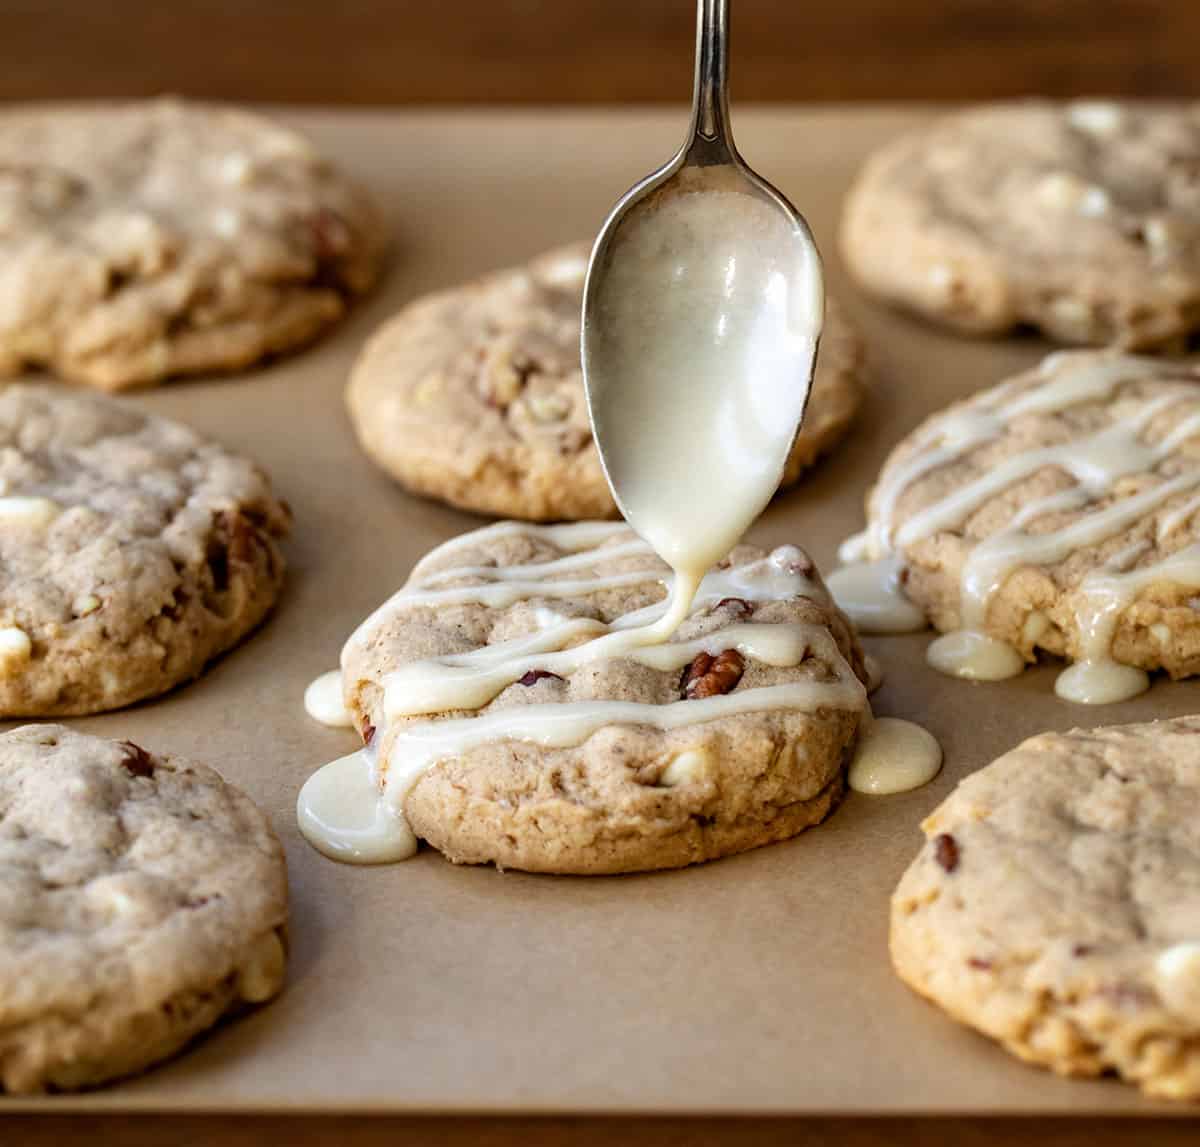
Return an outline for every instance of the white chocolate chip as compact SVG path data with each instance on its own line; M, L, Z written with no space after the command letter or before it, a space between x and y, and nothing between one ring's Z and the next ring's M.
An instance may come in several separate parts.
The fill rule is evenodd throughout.
M50 498L12 495L0 498L0 525L17 524L33 527L45 526L62 512L62 508Z
M1056 321L1061 324L1069 326L1077 330L1086 331L1090 325L1092 317L1091 309L1082 301L1068 297L1062 297L1055 300L1051 306L1051 310Z
M413 394L413 399L416 405L426 407L432 405L443 388L443 377L439 374L431 374L422 379L415 388Z
M8 673L23 667L32 659L32 643L27 633L17 626L0 628L0 673Z
M1049 617L1043 612L1039 610L1035 610L1028 615L1022 627L1022 639L1024 644L1032 646L1050 629L1052 623Z
M1044 206L1057 211L1070 211L1093 217L1105 214L1112 205L1108 193L1101 187L1086 183L1070 172L1059 171L1050 173L1039 180L1035 192L1039 200Z
M927 279L931 287L940 294L948 294L951 290L955 281L954 271L947 265L943 264L936 264L928 268Z
M1173 636L1170 627L1165 624L1160 622L1155 624L1150 627L1149 631L1159 646L1166 647L1172 643Z
M1176 1014L1195 1021L1200 1021L1200 942L1181 942L1165 949L1158 957L1155 966L1156 985L1166 1007Z
M691 749L683 751L671 761L661 774L658 783L660 787L675 787L690 781L703 779L708 769L708 755L702 750Z
M232 152L224 157L220 166L220 178L227 183L237 185L245 184L248 180L252 167L250 159L246 154L239 152Z
M228 208L220 208L212 215L212 227L217 234L225 238L233 238L241 231L243 222L240 213Z
M1121 127L1124 117L1121 107L1114 103L1102 101L1078 101L1068 105L1066 113L1069 124L1078 130L1099 136L1111 136Z
M1161 255L1178 248L1184 244L1185 236L1179 225L1168 217L1154 216L1145 220L1142 226L1142 234L1147 245L1153 253Z
M559 394L538 395L534 394L527 397L526 404L533 418L537 421L543 423L561 421L569 414L571 406L569 399Z
M586 257L577 254L560 258L540 268L540 276L543 282L551 286L565 289L581 285L585 277L588 263Z
M1080 214L1090 217L1097 217L1107 214L1111 206L1111 198L1103 188L1094 185L1088 187L1085 191L1078 207Z
M95 612L101 608L102 603L100 598L94 594L88 594L76 599L72 607L74 616L81 618L89 615Z
M273 997L282 988L286 958L283 946L277 933L272 931L257 941L246 962L239 971L237 984L240 997L249 1003L261 1003Z

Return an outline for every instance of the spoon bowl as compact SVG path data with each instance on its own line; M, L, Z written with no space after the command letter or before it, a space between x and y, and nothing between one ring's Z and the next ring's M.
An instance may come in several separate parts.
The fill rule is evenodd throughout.
M692 119L685 143L671 161L627 191L610 213L593 247L585 286L581 346L588 408L603 467L622 515L676 569L703 569L724 557L775 492L807 402L823 311L822 269L808 224L783 195L744 163L733 142L728 115L728 0L699 0Z

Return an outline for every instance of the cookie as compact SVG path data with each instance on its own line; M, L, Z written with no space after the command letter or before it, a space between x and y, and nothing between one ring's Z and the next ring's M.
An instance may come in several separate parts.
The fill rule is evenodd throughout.
M899 977L958 1020L988 1034L1020 1058L1066 1075L1093 1076L1112 1071L1156 1097L1200 1100L1200 717L1173 720L1034 737L965 780L923 824L927 843L900 882L892 900L891 953Z
M459 537L420 561L405 588L359 628L342 653L343 688L349 708L374 757L393 810L406 818L414 833L455 861L554 873L612 873L683 866L785 839L824 819L843 792L846 767L866 711L863 657L851 627L829 599L809 558L793 545L772 552L741 545L706 578L689 616L667 643L607 653L612 636L663 613L669 569L625 524L588 523L548 528L509 522Z
M207 662L236 643L262 621L282 588L285 564L277 543L290 529L290 511L273 494L267 477L254 465L178 424L154 417L112 398L32 383L0 390L0 717L95 713L154 696L199 674Z
M67 379L111 391L161 382L168 377L241 369L310 341L342 316L349 298L369 288L377 274L383 240L381 222L365 195L342 178L300 136L257 116L218 107L161 101L104 107L12 110L0 114L0 373L15 374L29 366L47 367Z
M846 200L840 239L845 264L862 288L935 322L970 334L1001 334L1027 324L1064 343L1173 348L1200 325L1200 105L1140 105L1030 102L979 108L955 115L889 143L868 161Z
M135 1072L171 1055L233 1008L267 1000L279 991L284 978L287 893L284 854L265 817L248 798L204 765L152 753L136 745L87 736L58 725L25 726L0 736L0 1090L15 1093L87 1087Z
M858 547L862 556L900 562L906 595L926 612L935 627L951 635L930 647L934 666L964 676L1003 678L1044 652L1077 662L1059 678L1058 691L1071 700L1101 702L1131 696L1147 686L1146 671L1163 670L1178 679L1200 670L1200 366L1080 350L1052 355L1038 367L930 418L895 448L868 500L869 526Z
M617 513L591 436L580 364L580 321L587 249L578 245L551 252L524 266L490 275L466 286L435 294L408 305L376 334L358 360L349 383L347 401L360 443L370 458L409 489L479 513L546 521L612 517ZM835 304L830 304L807 414L782 478L789 484L843 436L862 399L862 346Z

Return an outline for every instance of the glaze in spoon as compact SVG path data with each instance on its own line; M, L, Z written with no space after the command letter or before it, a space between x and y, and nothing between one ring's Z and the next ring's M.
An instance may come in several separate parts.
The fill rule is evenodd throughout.
M730 550L774 494L807 402L823 313L822 267L808 225L783 195L744 164L730 134L727 90L728 0L700 0L692 120L685 144L667 164L628 190L609 215L594 245L585 288L581 351L589 412L607 478L624 517L686 581L696 577Z

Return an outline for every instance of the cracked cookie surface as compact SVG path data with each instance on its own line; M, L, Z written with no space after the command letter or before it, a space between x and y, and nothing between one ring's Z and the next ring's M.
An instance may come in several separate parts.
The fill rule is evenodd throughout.
M259 468L179 424L155 417L114 399L48 385L17 384L0 391L0 717L95 713L154 696L199 674L207 662L236 643L263 620L283 585L284 561L277 543L290 529L290 513Z
M0 373L15 374L27 366L46 366L65 378L110 391L156 383L172 376L236 370L307 343L342 316L349 298L369 288L377 274L383 243L382 223L365 195L337 174L301 136L259 117L225 108L164 101L104 107L11 110L0 114Z
M1021 1058L1068 1075L1093 1076L1112 1071L1157 1097L1200 1100L1200 717L1187 718L1034 737L965 780L923 824L927 843L902 879L892 899L891 954L900 978L955 1017L989 1035Z
M524 708L621 701L654 708L701 706L763 688L811 682L843 689L850 699L843 703L773 706L664 728L648 723L606 723L580 742L553 747L522 738L476 744L433 764L406 793L401 810L415 833L455 861L546 872L601 874L685 866L785 839L824 819L839 799L866 705L862 651L845 617L832 605L808 556L792 545L767 552L741 545L727 558L726 575L747 578L771 566L794 571L803 589L751 600L704 590L670 642L703 644L710 652L690 651L668 664L642 662L635 653L598 657L552 671L537 666L516 677L479 708L388 719L388 679L397 669L419 660L450 658L521 641L573 621L593 635L631 624L620 619L663 603L670 569L627 527L608 526L609 537L583 557L544 528L503 523L451 542L419 563L404 591L373 615L347 644L342 661L343 692L358 728L377 754L382 777L405 766L403 734L423 722L518 713ZM742 642L751 633L789 629L798 641L794 659L761 660ZM498 604L473 600L473 589L514 586L514 596ZM579 636L565 648L569 657L585 638Z
M60 725L25 726L0 736L0 1091L18 1093L92 1086L139 1070L171 1055L233 1008L266 1001L280 989L284 978L287 892L284 854L266 819L249 799L206 766L149 752L136 745L82 735Z
M1026 323L1063 342L1145 348L1174 347L1200 325L1200 105L1140 105L1030 102L980 108L948 117L886 145L868 161L847 199L839 237L846 264L861 287L943 325L971 333L1000 334Z
M368 456L409 489L481 513L543 521L612 517L616 512L591 435L580 365L580 317L587 248L578 244L551 252L521 267L495 273L465 286L431 295L404 308L374 336L355 366L346 396L359 439ZM788 460L782 482L788 485L843 437L863 398L863 350L859 339L834 303L829 304L806 417Z

